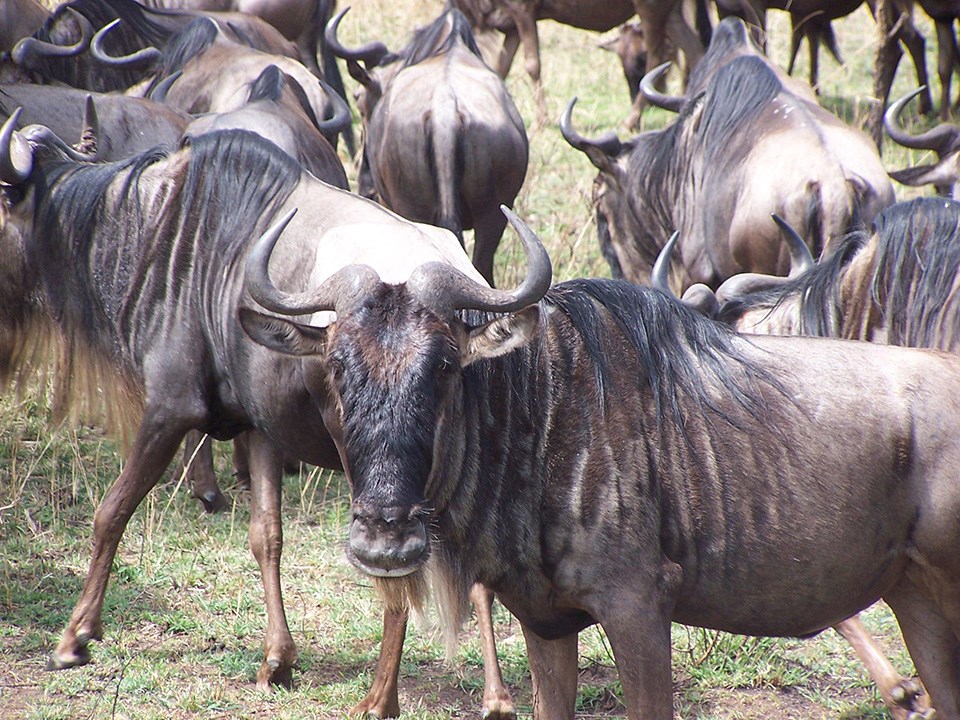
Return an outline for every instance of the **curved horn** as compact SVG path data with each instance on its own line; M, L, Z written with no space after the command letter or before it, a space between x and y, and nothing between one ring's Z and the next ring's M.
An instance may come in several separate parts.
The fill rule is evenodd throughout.
M816 262L811 253L808 245L792 226L777 214L773 212L771 216L780 229L782 235L788 246L791 260L791 268L789 272L789 277L794 277L815 267Z
M256 302L267 310L286 315L301 315L326 310L334 310L343 300L363 294L379 280L375 271L367 265L349 265L328 278L316 289L305 293L289 294L277 289L269 278L268 268L270 257L282 233L297 212L295 208L289 211L267 230L254 244L245 264L244 288Z
M383 43L378 41L372 42L354 49L348 49L341 45L337 38L338 26L345 14L350 10L349 5L328 22L324 32L324 38L331 51L337 56L346 60L363 61L368 67L378 65L383 58L390 52Z
M321 79L317 80L333 106L333 114L331 118L323 120L318 119L317 126L321 133L327 136L331 137L346 130L350 125L352 121L351 111L345 99L330 86Z
M77 42L71 45L59 45L32 37L22 38L14 47L11 54L14 61L19 65L29 68L34 62L43 57L72 57L77 56L84 52L90 44L93 33L93 27L87 18L72 8L66 9L72 15L80 28L81 36Z
M158 103L164 103L169 90L183 74L183 70L178 70L156 84L147 94L148 99Z
M26 180L32 170L33 158L33 153L27 141L15 130L23 109L18 107L0 128L0 183L11 185L17 185Z
M749 272L742 273L732 276L722 283L716 292L717 299L722 304L751 293L776 288L784 285L792 279L816 266L815 262L805 242L792 226L774 212L771 216L780 229L783 236L788 245L791 258L791 268L788 276L783 276Z
M688 99L685 95L670 96L656 90L655 85L665 74L671 65L669 61L658 66L644 75L640 82L639 87L640 92L650 104L674 112L679 112Z
M478 283L451 266L443 263L433 262L420 266L411 276L407 284L416 297L442 312L452 312L459 309L471 309L494 312L513 312L538 302L549 289L552 279L552 264L544 247L533 231L505 206L501 204L500 208L521 238L527 258L527 272L521 284L512 291L497 290Z
M661 250L651 272L651 286L688 307L708 317L714 317L718 311L719 305L716 295L709 287L702 283L696 283L690 286L684 293L682 298L678 298L669 285L669 270L672 253L679 239L680 231L675 231Z
M112 56L107 53L103 46L104 39L108 33L119 25L122 20L118 18L101 28L94 36L90 44L90 54L100 63L111 67L122 68L136 68L148 66L155 62L162 54L160 50L151 46L146 47L124 56Z
M574 97L569 103L560 119L560 128L562 136L571 146L586 154L595 165L601 170L608 169L609 159L615 159L620 153L623 147L621 141L613 131L608 131L596 139L588 139L579 134L572 126L572 112L578 98Z
M960 137L960 130L955 126L943 123L926 132L919 135L911 135L905 131L900 122L900 116L905 106L926 88L922 86L894 102L887 110L884 115L884 127L891 139L902 146L914 149L933 150L942 156L953 149Z
M651 286L671 296L676 297L671 288L669 282L669 271L672 253L677 243L679 236L679 231L675 231L668 240L661 250L653 266L651 273Z

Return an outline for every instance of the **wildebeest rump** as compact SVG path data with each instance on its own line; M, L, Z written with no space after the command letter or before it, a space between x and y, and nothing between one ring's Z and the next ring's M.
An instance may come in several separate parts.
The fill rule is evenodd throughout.
M674 231L680 231L680 261L675 281L679 291L697 282L715 288L729 276L746 271L785 274L789 266L787 253L780 248L778 231L768 218L776 212L797 228L816 254L893 201L893 189L871 140L811 101L793 92L788 80L755 48L741 20L729 17L716 28L709 50L691 76L690 92L675 123L662 130L645 132L623 143L612 132L594 141L579 136L572 128L572 103L560 123L567 141L585 153L600 171L598 214L611 237L601 237L601 247L612 247L612 274L645 283L659 250Z
M350 481L353 501L348 556L358 567L386 582L400 582L430 562L447 580L455 604L475 579L491 587L522 624L532 671L535 719L573 718L576 696L578 631L594 623L602 625L612 646L630 719L672 717L670 620L746 634L808 636L883 598L892 606L926 687L943 718L960 719L960 592L960 498L957 487L960 367L948 356L916 350L812 338L758 337L747 339L676 305L660 293L622 281L580 280L557 285L539 303L506 315L459 315L446 292L383 284L361 267L345 268L338 279L292 297L273 289L265 272L272 236L254 252L246 274L254 299L282 313L349 309L330 330L245 312L244 326L260 343L327 369L338 411L327 419Z
M501 79L483 63L466 18L453 8L416 32L412 40L398 53L388 53L384 45L374 42L355 52L343 47L335 38L343 12L328 26L327 41L335 53L348 60L349 73L363 85L358 102L365 129L360 186L363 195L374 191L383 204L406 218L447 228L462 239L464 229L474 228L473 263L489 283L493 283L493 259L506 224L500 205L511 207L527 172L528 144L523 122ZM372 182L365 180L367 171Z

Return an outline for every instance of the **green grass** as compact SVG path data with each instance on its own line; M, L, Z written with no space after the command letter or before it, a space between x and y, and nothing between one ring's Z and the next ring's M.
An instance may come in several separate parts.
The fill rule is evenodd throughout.
M283 568L285 603L301 657L293 691L264 695L254 689L265 624L259 573L246 545L247 513L244 495L228 487L235 504L227 513L207 517L173 477L160 484L137 511L124 537L106 596L104 641L94 645L92 665L50 674L42 669L79 594L89 558L93 510L121 468L116 446L94 428L50 430L46 398L40 393L0 401L0 718L339 718L364 695L370 684L380 636L380 607L368 581L350 568L341 553L349 499L340 475L307 469L286 481L284 492L285 550ZM812 640L749 639L676 627L674 634L675 705L684 718L887 718L873 687L847 645L831 630ZM531 165L516 210L548 245L558 279L609 274L598 252L591 200L594 170L585 157L565 144L553 120L531 134ZM544 74L550 118L557 118L571 97L578 96L575 125L586 136L622 129L630 105L615 57L596 48L598 35L541 22ZM467 626L455 664L446 665L438 631L429 625L411 627L402 665L401 698L406 717L422 720L476 716L482 689L482 666L475 628ZM824 103L857 123L868 108L874 30L864 10L836 25L847 65L840 67L824 56L821 69ZM342 38L348 45L380 37L396 49L415 23L430 20L441 4L424 0L371 1L356 5L342 25ZM608 645L599 629L582 632L578 713L583 717L622 717L621 691ZM519 625L500 607L495 619L504 674L523 715L530 711L529 672ZM888 610L879 606L865 620L884 639L902 672L913 672ZM509 231L498 254L497 283L510 285L522 270L520 243ZM507 83L529 126L534 118L533 90L518 61ZM786 21L781 14L772 14L773 57L785 64ZM884 161L891 168L920 160L923 155L884 143ZM898 96L912 88L912 70L903 64L893 93ZM668 113L653 110L644 117L645 128L660 127L671 119ZM223 446L217 456L219 477L229 479L229 457ZM897 188L901 199L920 192Z

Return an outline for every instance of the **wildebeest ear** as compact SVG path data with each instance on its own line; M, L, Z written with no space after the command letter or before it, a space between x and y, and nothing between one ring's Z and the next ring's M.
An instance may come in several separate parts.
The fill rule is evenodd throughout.
M533 305L514 313L497 319L470 331L462 353L461 366L465 367L480 359L497 357L508 353L526 344L534 337L539 325L539 306Z
M920 186L928 184L941 185L953 184L960 180L960 153L954 153L933 164L909 167L905 169L887 172L891 178L904 185L913 186Z
M239 308L239 319L244 330L252 340L270 349L284 354L296 356L311 356L325 353L327 338L327 329L302 324L274 316L266 315L247 308Z
M347 65L348 71L352 78L368 89L379 93L380 89L380 84L360 63L354 60L348 60Z

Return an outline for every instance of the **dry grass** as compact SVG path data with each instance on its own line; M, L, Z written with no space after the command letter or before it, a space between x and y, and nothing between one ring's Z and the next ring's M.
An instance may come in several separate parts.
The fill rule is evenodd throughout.
M284 584L291 625L302 655L294 691L262 697L253 688L265 618L256 567L246 548L246 505L238 492L231 512L210 518L170 480L150 494L127 530L107 595L105 641L93 648L93 665L52 675L41 670L77 597L88 559L93 508L120 469L114 447L93 429L52 432L45 426L48 410L44 396L0 404L0 718L133 718L342 717L369 685L379 632L379 607L366 581L346 565L341 550L347 492L338 476L315 470L288 480L285 493L286 546ZM676 704L681 718L862 718L886 716L851 651L830 632L812 641L750 640L676 629ZM518 201L518 212L543 239L555 262L556 279L609 274L599 255L590 197L594 170L584 156L566 145L553 121L531 133L531 158L527 181ZM616 58L597 49L598 36L545 22L540 25L549 116L556 119L570 98L578 95L577 125L586 136L618 129L630 106ZM402 703L412 719L475 716L482 681L478 647L469 628L455 668L442 664L442 647L430 627L412 631L403 665ZM824 103L856 123L868 107L875 36L873 22L863 9L836 26L847 64L841 67L824 57L821 69ZM397 48L415 24L428 21L440 10L440 0L364 0L356 4L341 27L346 44L378 38ZM619 690L603 634L590 630L582 636L580 717L622 717ZM521 709L529 713L528 671L518 626L502 610L497 617L502 662ZM902 670L911 671L888 613L880 607L867 620L888 644ZM507 83L529 127L534 116L534 92L518 64ZM518 273L519 243L508 233L498 258L497 282L509 286ZM770 29L773 57L785 64L787 22L775 14ZM918 159L886 143L884 158L890 168ZM643 120L648 127L659 127L670 118L657 110ZM908 68L902 69L894 94L912 88ZM227 458L218 457L220 477L230 475Z

